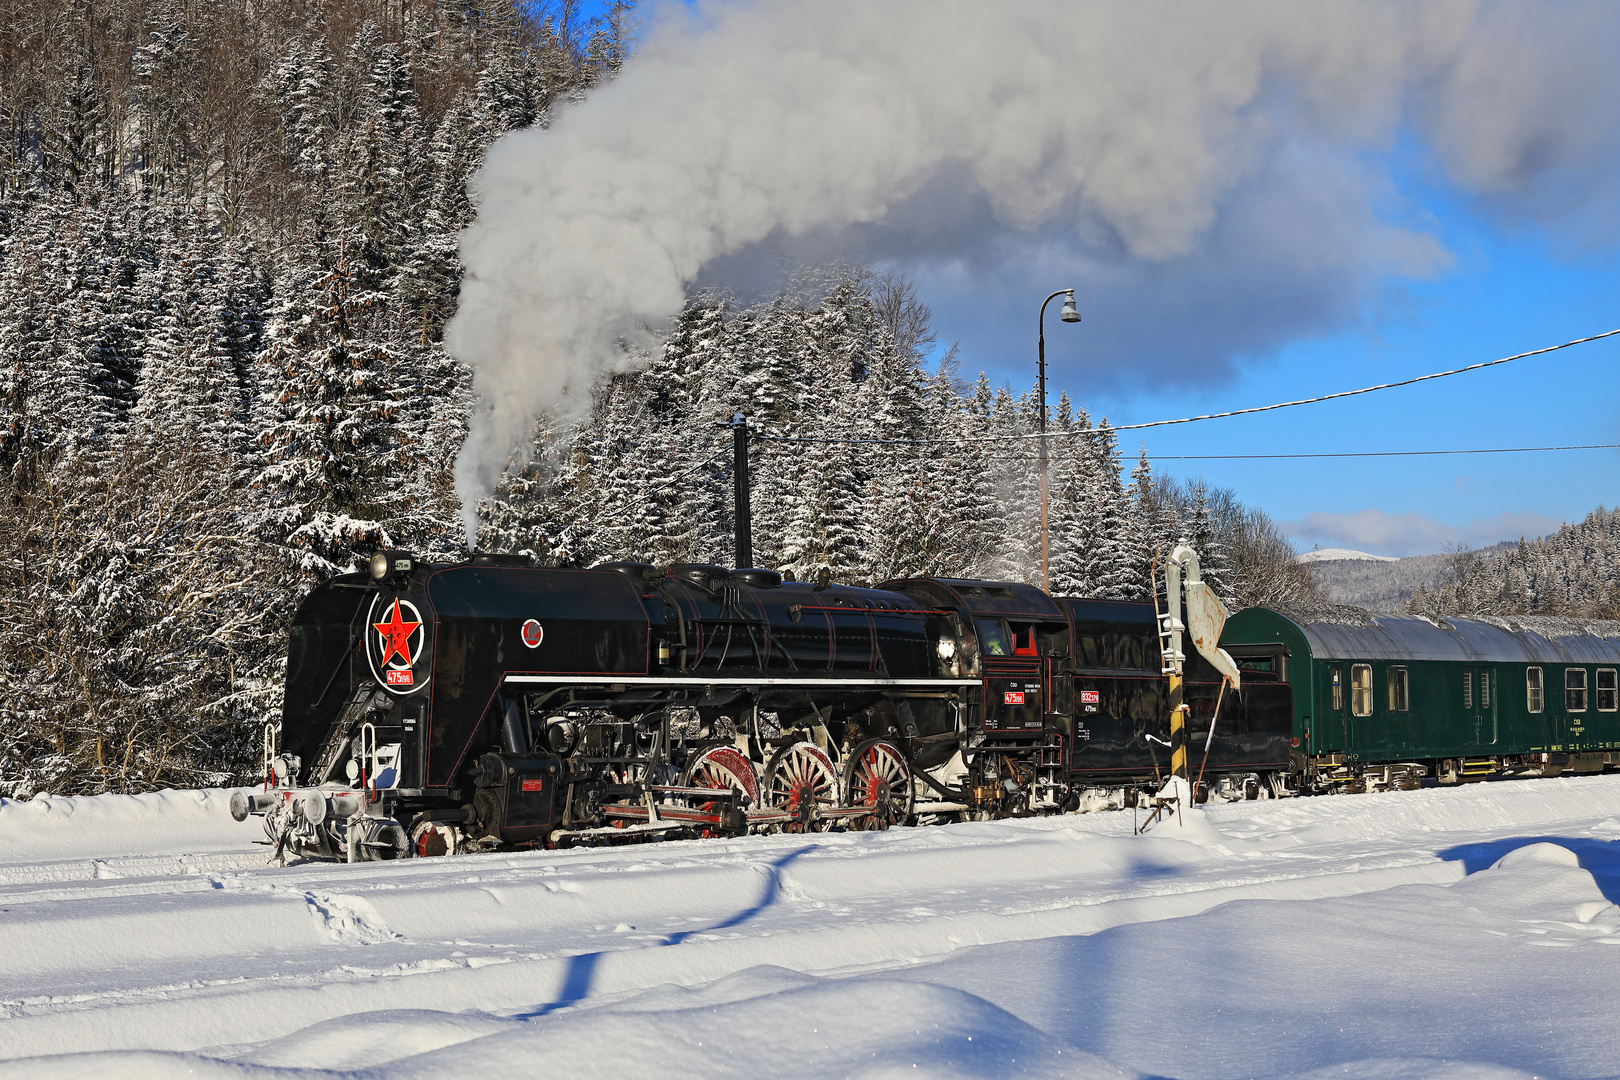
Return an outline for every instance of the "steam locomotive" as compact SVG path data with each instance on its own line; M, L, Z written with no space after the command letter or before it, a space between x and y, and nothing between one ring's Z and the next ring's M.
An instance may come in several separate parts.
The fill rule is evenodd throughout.
M265 731L266 786L232 799L237 820L260 814L276 854L359 861L514 846L836 828L882 829L897 823L1020 816L1077 808L1087 799L1131 799L1168 768L1168 708L1154 605L1055 597L1022 583L920 577L891 581L875 589L787 579L772 570L614 562L587 569L538 568L523 557L479 553L458 564L425 563L402 551L383 551L364 573L335 577L306 596L292 622L282 720ZM1289 773L1293 689L1273 672L1246 672L1243 694L1219 694L1220 677L1194 657L1186 670L1191 764L1218 790L1246 797L1283 792ZM1210 724L1217 737L1203 759Z

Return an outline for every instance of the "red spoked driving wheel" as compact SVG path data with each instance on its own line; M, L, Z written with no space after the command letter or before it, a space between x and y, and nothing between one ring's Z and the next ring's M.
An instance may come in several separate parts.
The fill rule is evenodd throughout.
M817 831L825 827L825 819L819 814L822 808L837 805L838 779L836 770L827 754L813 743L799 742L780 747L773 756L767 771L766 794L770 805L786 811L792 819L781 827L788 832Z
M880 830L909 821L912 816L915 796L911 770L902 751L894 744L884 740L872 739L859 744L846 760L844 785L846 805L870 807L871 812L855 820L859 826L871 830Z
M735 747L722 745L708 748L692 758L683 774L681 786L736 791L746 800L747 806L759 806L761 794L759 780L752 762ZM694 807L706 813L713 813L734 808L737 804L731 801L705 801L693 796L691 800ZM699 831L704 835L716 835L722 830L715 828L705 828Z

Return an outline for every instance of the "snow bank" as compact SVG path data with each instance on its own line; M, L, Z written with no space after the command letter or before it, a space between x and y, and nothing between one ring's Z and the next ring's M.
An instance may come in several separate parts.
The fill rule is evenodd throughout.
M1117 1080L1138 1075L1066 1045L969 992L929 984L879 979L827 980L774 969L754 969L694 992L666 987L611 1006L515 1020L483 1015L409 1012L362 1015L322 1024L276 1043L234 1055L228 1064L208 1056L153 1053L84 1055L0 1064L0 1078L111 1075L126 1077L343 1077L409 1080L455 1076L560 1076L571 1077L700 1076L710 1080L743 1080L842 1077L878 1079L892 1077Z
M29 800L0 799L0 867L42 860L103 859L140 855L176 855L218 851L241 852L244 842L243 826L232 819L229 811L230 789L190 791L168 790L138 795L111 794L87 797L40 796Z
M976 1077L1059 1076L1470 1078L1611 1076L1620 1071L1620 1036L1611 1019L1620 977L1620 778L1598 776L1368 795L1207 806L1135 837L1131 812L859 834L819 834L347 866L317 865L0 886L7 950L0 968L1 1076L432 1077L536 1072L563 1076ZM209 843L207 799L172 792L147 800L187 843ZM97 809L61 817L97 832L120 829ZM58 835L75 852L94 848L67 828ZM239 844L257 836L250 823L230 823Z

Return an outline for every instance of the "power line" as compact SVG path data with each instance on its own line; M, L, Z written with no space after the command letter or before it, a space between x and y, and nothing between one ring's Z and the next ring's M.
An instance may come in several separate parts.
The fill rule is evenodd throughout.
M1483 369L1619 335L1618 329L1489 361L1392 382L1303 399L1197 416L1122 425L1049 432L1047 437L1056 438L1097 435L1107 431L1114 432L1162 427L1271 411L1333 400L1401 387ZM754 436L755 441L796 443L883 444L903 445L1017 442L1041 438L1039 433L1009 436L979 436L931 439L873 439L865 438Z
M1164 455L1147 455L1149 460L1157 461L1180 460L1257 460L1335 458L1363 458L1517 453L1608 449L1620 449L1620 444L1594 444L1593 445L1478 449L1374 452L1313 453L1307 454Z

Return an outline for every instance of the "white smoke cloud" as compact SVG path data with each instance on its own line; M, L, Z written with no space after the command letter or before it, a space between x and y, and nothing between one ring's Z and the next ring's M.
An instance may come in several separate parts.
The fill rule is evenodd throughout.
M480 215L461 243L467 274L448 344L473 369L480 406L455 470L472 540L475 508L540 410L582 411L597 378L627 362L624 345L674 316L703 272L764 245L849 241L867 258L990 252L1019 235L1084 256L1092 266L1165 267L1196 263L1232 206L1261 222L1275 208L1283 232L1310 190L1309 167L1272 194L1284 157L1326 147L1333 184L1354 176L1353 157L1416 130L1455 185L1512 212L1553 215L1609 194L1617 98L1608 58L1620 19L1608 3L1489 4L1479 0L1368 0L1352 5L1246 0L1223 3L918 0L767 0L661 12L620 78L564 113L550 129L516 132L495 145L475 183ZM1422 269L1444 259L1436 244L1401 228L1331 229L1318 220L1285 264L1336 271L1370 261ZM1373 222L1374 184L1349 183L1349 220ZM1355 285L1354 269L1323 285L1325 311Z

